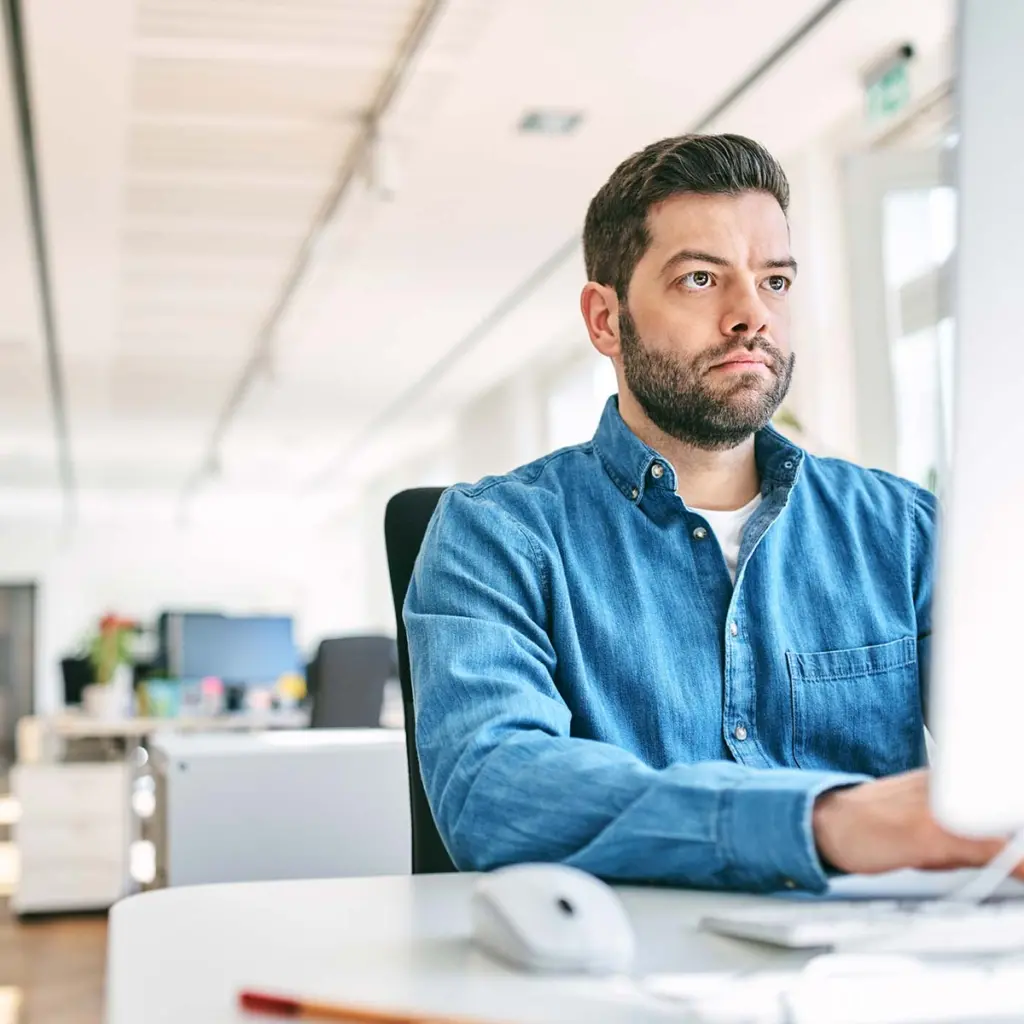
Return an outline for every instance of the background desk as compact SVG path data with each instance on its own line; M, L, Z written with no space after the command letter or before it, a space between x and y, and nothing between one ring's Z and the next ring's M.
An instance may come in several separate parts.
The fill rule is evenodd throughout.
M497 965L469 944L471 875L435 875L369 879L239 884L163 890L125 900L112 908L107 981L108 1024L220 1024L257 1021L235 1010L236 992L248 987L365 1004L473 1016L497 1022L587 1022L593 1024L661 1022L681 1019L680 1008L639 1002L612 980L526 976ZM806 957L696 932L696 920L713 909L750 903L751 897L629 888L621 891L639 937L639 973L785 968L803 963Z
M128 755L141 743L156 735L213 731L243 732L302 727L308 722L308 711L296 709L200 718L129 718L104 720L73 713L23 718L19 721L17 740L18 762L11 774L12 791L20 806L20 819L13 830L20 862L19 879L10 904L17 914L104 909L131 890L129 861L131 844L138 836L138 822L131 810L131 789L136 767ZM107 761L64 760L67 746L77 741L90 741L111 747Z
M155 718L138 716L110 719L95 718L79 713L67 712L46 716L31 716L20 719L17 728L17 762L22 765L61 760L66 741L83 739L141 741L153 735L166 733L225 732L244 732L271 729L302 729L309 724L309 710L300 708L252 712L228 713L206 717Z

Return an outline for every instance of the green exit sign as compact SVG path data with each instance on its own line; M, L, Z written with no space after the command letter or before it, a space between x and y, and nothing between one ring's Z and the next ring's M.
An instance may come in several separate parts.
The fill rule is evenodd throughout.
M911 94L907 60L900 60L892 64L866 84L867 112L869 121L874 123L885 120L896 114L908 105Z

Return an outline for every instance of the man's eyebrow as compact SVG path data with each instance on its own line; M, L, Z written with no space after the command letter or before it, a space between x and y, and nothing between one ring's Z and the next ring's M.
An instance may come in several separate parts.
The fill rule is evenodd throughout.
M764 269L790 269L796 274L798 270L798 265L796 260L791 257L786 257L788 258L769 260L762 265Z
M726 267L731 266L730 261L722 257L696 250L683 249L671 256L662 267L663 274L682 263L693 262L702 262Z
M722 257L698 250L684 249L678 251L668 259L662 268L662 274L667 273L682 263L694 262L707 263L714 265L727 267L733 266L730 261ZM789 269L796 273L798 269L797 261L791 257L787 257L765 261L760 269Z

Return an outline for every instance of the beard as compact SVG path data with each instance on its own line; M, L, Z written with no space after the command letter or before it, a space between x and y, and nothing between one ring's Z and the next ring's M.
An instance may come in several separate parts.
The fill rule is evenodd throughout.
M677 357L646 347L640 338L628 309L623 308L619 322L624 377L633 395L649 418L664 433L693 447L705 450L725 450L734 448L769 423L789 391L796 356L784 356L782 352L760 335L741 341L730 340L685 362ZM742 351L761 351L767 357L770 376L766 379L760 371L740 372L716 387L707 375L711 367Z

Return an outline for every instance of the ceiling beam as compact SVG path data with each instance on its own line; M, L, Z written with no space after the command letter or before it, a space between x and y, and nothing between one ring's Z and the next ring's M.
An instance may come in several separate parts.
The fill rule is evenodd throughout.
M40 185L32 112L28 65L20 0L2 0L9 69L14 100L24 181L29 209L29 222L43 325L48 384L55 435L59 475L63 491L65 520L70 525L74 520L76 487L68 421L65 380L57 330L43 204Z

